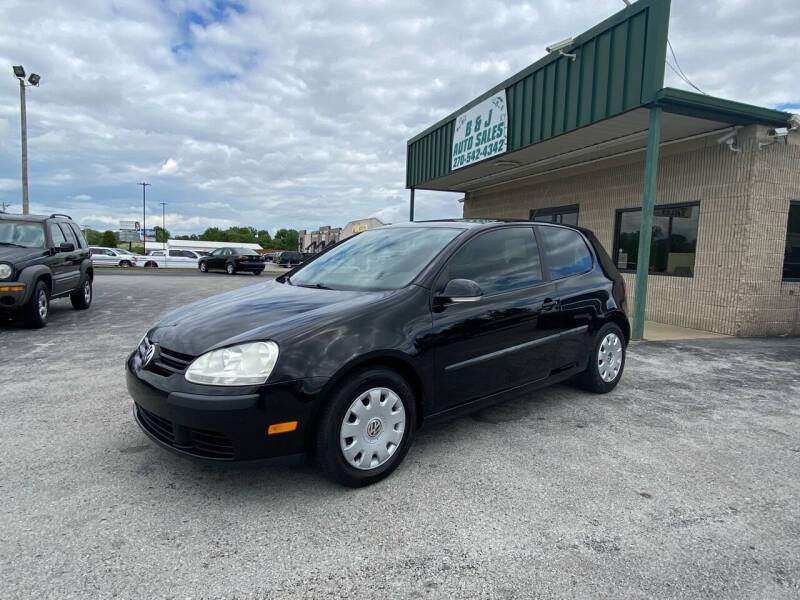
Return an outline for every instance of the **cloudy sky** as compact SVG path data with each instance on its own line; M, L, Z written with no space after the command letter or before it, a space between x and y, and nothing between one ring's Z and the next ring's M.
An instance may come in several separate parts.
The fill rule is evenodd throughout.
M19 89L10 69L15 63L42 75L41 87L28 89L30 199L33 212L69 212L84 226L115 229L119 219L141 216L141 188L135 182L148 180L148 220L161 224L161 202L166 202L167 226L174 234L200 231L209 225L311 228L374 215L392 222L407 219L408 192L404 188L405 140L543 55L546 44L580 33L624 6L621 0L400 1L150 0L0 0L0 68L9 71L0 88L0 201L20 211ZM707 93L746 102L800 112L800 2L796 0L673 0L670 37L684 72ZM452 194L418 193L417 218L460 217L460 206ZM689 89L668 68L667 85Z

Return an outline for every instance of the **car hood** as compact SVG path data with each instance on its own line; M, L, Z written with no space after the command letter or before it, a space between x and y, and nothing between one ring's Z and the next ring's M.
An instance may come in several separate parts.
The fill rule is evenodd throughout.
M11 246L0 245L0 262L14 263L17 267L21 263L43 256L46 252L41 248L26 248Z
M183 307L164 316L149 333L150 340L170 350L196 356L215 348L246 341L273 339L280 343L293 337L307 335L309 331L326 325L338 318L361 311L392 292L375 292L328 290L295 286L279 283L273 280L214 296Z

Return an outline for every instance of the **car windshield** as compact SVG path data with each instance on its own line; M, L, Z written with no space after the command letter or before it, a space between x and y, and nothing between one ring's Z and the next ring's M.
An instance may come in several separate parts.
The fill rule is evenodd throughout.
M44 229L41 223L11 220L4 220L0 219L0 245L6 245L33 248L44 248L45 244L45 236Z
M434 257L452 240L463 231L455 228L421 227L404 227L388 229L377 229L364 232L343 242L294 273L288 282L293 285L348 290L385 290L398 289L409 284Z

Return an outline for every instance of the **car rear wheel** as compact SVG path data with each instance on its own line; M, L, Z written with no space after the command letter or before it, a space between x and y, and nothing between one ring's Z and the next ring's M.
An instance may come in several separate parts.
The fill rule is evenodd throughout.
M199 270L204 273L207 272L207 266L206 262L201 262L199 265Z
M41 328L46 326L49 313L49 304L50 300L48 288L44 281L39 280L35 285L33 294L23 309L23 319L26 325L31 328Z
M256 276L260 276L263 271L264 270L256 270L258 271L254 271L254 275Z
M122 260L119 264L120 267L132 267L132 263L130 261L126 260Z
M144 267L149 268L158 268L158 264L155 262L153 261L149 261L144 264Z
M228 263L226 266L226 271L229 275L233 275L236 271L235 267L232 263Z
M416 420L416 407L413 391L404 378L390 369L377 367L364 370L350 376L332 396L322 410L316 435L315 458L325 476L332 480L351 487L360 487L374 483L388 476L402 461L413 439Z
M70 294L70 298L73 308L77 310L84 310L89 308L91 304L93 295L92 284L91 279L87 276L85 280L82 282L81 286Z
M620 328L615 323L606 323L595 335L587 369L576 377L577 384L585 390L596 393L606 393L615 388L621 378L624 369L625 359L625 338Z

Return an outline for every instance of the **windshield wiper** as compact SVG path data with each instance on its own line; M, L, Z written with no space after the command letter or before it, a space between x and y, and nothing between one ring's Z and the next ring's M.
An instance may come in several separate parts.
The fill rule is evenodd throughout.
M0 245L14 246L15 247L26 248L26 246L14 243L8 242L0 241Z
M298 287L312 288L319 289L330 290L334 288L332 288L320 283L316 283L312 284L298 284Z

